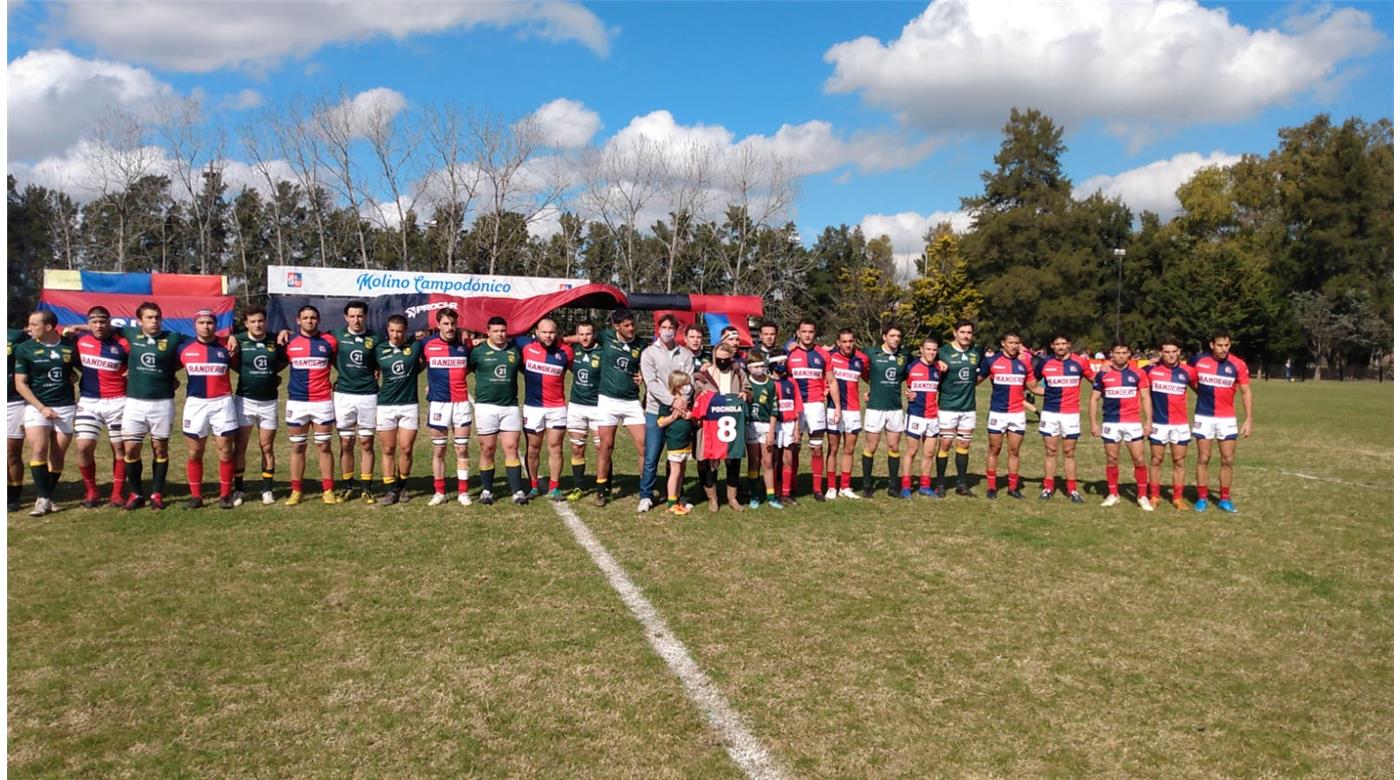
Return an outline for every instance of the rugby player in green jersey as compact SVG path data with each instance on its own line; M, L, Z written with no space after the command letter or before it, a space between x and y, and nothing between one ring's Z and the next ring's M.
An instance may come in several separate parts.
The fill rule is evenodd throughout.
M180 369L179 357L180 349L188 339L183 334L164 329L160 306L146 301L137 308L138 327L126 327L122 332L129 342L127 398L121 418L125 441L126 485L133 490L124 508L129 511L137 509L145 503L141 478L141 455L143 439L149 432L153 453L151 508L157 511L164 509L163 492L169 465L169 439L175 413L176 372Z
M63 341L57 330L57 318L51 310L31 313L28 319L29 340L16 346L14 375L16 392L28 403L23 420L25 437L30 449L30 465L38 496L30 516L37 517L58 510L51 498L63 468L66 451L73 435L77 404L74 386L77 362L76 349Z
M235 355L231 365L239 375L235 395L238 426L234 452L234 503L239 506L243 503L248 449L256 428L261 456L261 501L265 506L275 503L272 486L276 467L275 444L279 423L278 402L279 374L287 365L286 354L273 335L267 332L267 310L255 306L244 313L245 330L234 335Z
M601 347L597 342L593 323L585 321L577 323L574 335L564 339L573 345L574 357L571 367L572 376L566 426L571 450L572 490L567 496L568 501L579 501L585 493L586 447L589 434L596 434L600 417L598 413L598 386L601 370Z
M875 493L873 472L875 455L883 432L887 453L887 467L889 478L887 493L892 497L899 497L900 441L905 423L902 385L910 357L902 348L902 329L896 325L885 325L882 335L882 344L878 347L864 350L868 368L868 386L865 395L866 407L863 423L865 442L862 458L863 496L871 499Z
M469 354L468 369L476 375L475 412L478 438L480 442L479 467L482 489L480 501L489 506L494 500L492 489L495 469L495 455L498 437L505 456L509 488L515 503L521 505L529 502L522 488L519 446L523 424L518 395L518 379L524 365L519 348L510 342L507 335L507 321L501 316L492 316L487 323L487 341L474 347Z
M390 505L407 500L406 481L411 473L413 449L418 429L419 413L418 377L423 368L421 364L421 341L406 343L408 323L403 315L396 314L389 317L387 323L387 340L375 345L375 365L379 368L380 380L376 428L380 444L383 480L386 490L379 500L380 505Z
M976 402L977 370L981 360L980 352L973 346L974 324L969 320L962 320L955 324L953 343L944 345L938 349L938 366L941 377L939 392L939 413L940 447L937 459L937 484L934 489L940 496L944 495L947 466L950 450L954 451L957 474L956 493L962 496L972 496L967 483L967 473L971 441L976 425Z
M612 457L619 424L626 427L635 444L638 460L638 473L642 472L645 447L645 417L639 394L641 352L645 345L637 338L634 315L629 310L621 309L613 312L610 318L613 327L601 333L601 374L599 388L599 431L596 506L605 506L612 489Z
M371 504L376 502L371 490L374 466L374 447L379 386L374 348L379 339L367 330L368 303L355 299L344 306L345 327L331 332L338 344L335 357L336 376L333 397L340 449L339 460L342 480L346 485L343 497L349 500L358 489L364 503ZM358 434L360 470L357 480L355 473L355 445Z
M23 397L18 394L14 382L14 362L16 346L30 337L23 329L7 329L7 468L8 486L7 505L9 511L16 511L20 508L24 467L23 454L24 436L23 419L25 410L28 406Z

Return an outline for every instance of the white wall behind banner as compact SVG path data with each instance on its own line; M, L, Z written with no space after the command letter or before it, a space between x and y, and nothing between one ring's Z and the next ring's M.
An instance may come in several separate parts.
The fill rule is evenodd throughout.
M554 278L411 272L399 271L320 268L273 265L268 267L267 293L280 295L371 297L381 295L415 293L438 293L523 299L557 292L586 284L587 280Z

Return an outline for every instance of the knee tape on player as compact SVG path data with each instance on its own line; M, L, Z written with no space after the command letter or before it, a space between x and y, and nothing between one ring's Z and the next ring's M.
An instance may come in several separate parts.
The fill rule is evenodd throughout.
M811 438L808 443L811 448L815 450L819 450L823 446L824 440L821 438Z
M454 444L458 446L466 446L469 442L469 437L465 436L460 436L458 437L454 437L453 440Z
M571 435L569 439L569 443L574 446L581 447L585 446L587 442L585 438L575 438Z
M100 421L96 417L82 416L78 416L74 422L74 431L77 438L96 438L100 435L101 427Z
M291 444L298 445L307 443L308 439L308 435L298 435L294 434L288 436L288 439Z
M375 430L362 428L358 430L358 436L361 438L373 438L375 435Z
M445 447L449 439L445 436L441 436L434 435L431 439L431 443L436 447Z
M326 444L331 442L333 438L333 434L317 432L312 435L316 444Z

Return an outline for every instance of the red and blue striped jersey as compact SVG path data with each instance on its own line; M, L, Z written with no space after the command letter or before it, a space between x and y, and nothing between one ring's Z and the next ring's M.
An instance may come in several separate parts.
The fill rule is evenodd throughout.
M186 344L179 353L179 360L187 375L187 397L193 398L212 399L230 396L233 390L230 375L230 355L225 345L216 341L207 343L195 340Z
M468 367L468 348L462 344L443 340L439 334L433 334L424 340L422 348L423 360L426 366L428 381L428 400L436 402L464 402L470 400L467 381Z
M1189 363L1196 370L1197 380L1196 388L1197 394L1195 414L1199 416L1218 417L1235 417L1234 400L1238 386L1250 384L1248 370L1244 361L1232 354L1228 355L1224 361L1217 361L1209 352L1193 357Z
M1024 412L1025 390L1034 386L1035 378L1025 360L1019 355L1015 358L1009 357L1002 351L990 357L983 359L978 369L979 377L992 379L992 390L990 411L998 413L1011 413Z
M828 368L839 404L834 408L852 411L859 411L861 407L860 392L860 380L868 374L868 360L865 355L857 351L848 356L837 350L829 353ZM832 405L828 398L828 406Z
M826 370L831 355L823 348L815 344L809 350L794 343L790 348L787 359L789 376L796 384L802 401L808 403L822 403L826 396Z
M129 343L122 335L113 335L105 340L99 340L90 333L84 333L77 338L75 345L81 369L79 388L81 398L95 399L118 398L126 396L127 372L127 363L130 350Z
M301 402L316 402L333 400L331 374L338 343L332 334L322 332L310 337L299 333L288 342L285 352L289 367L288 400Z
M790 377L782 377L775 380L776 416L783 422L789 422L798 420L801 414L802 397L796 384Z
M1103 395L1103 423L1141 423L1141 395L1147 391L1148 379L1142 371L1130 363L1120 370L1109 363L1093 379L1093 389Z
M557 342L553 348L546 348L536 340L527 337L516 342L520 346L524 366L525 406L554 408L566 406L565 377L571 367L573 359L572 347Z
M1152 412L1152 423L1160 425L1188 425L1186 398L1188 387L1193 388L1197 386L1196 370L1183 363L1172 366L1160 363L1149 368L1146 373L1149 381Z
M1045 391L1042 410L1049 413L1078 414L1080 410L1081 385L1083 381L1093 379L1094 373L1090 368L1087 360L1071 353L1062 359L1050 354L1035 369L1035 377L1043 383Z
M909 389L915 396L909 401L907 414L912 417L931 419L938 415L938 389L941 377L936 363L926 363L920 358L907 365L904 379Z

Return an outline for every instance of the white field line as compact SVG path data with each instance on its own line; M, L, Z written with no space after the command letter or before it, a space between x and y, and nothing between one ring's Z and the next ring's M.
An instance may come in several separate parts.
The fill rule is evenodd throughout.
M1268 467L1246 465L1241 467L1247 469L1268 472L1291 476L1307 480L1327 482L1349 486L1381 490L1394 490L1392 485L1378 485L1356 482L1289 471Z
M699 667L686 647L672 632L661 615L576 513L566 505L554 502L553 506L580 545L585 549L644 629L648 642L681 682L687 696L706 718L711 726L722 738L726 751L737 766L751 779L784 778L787 774L768 753L760 741L747 730L742 718L704 671Z

